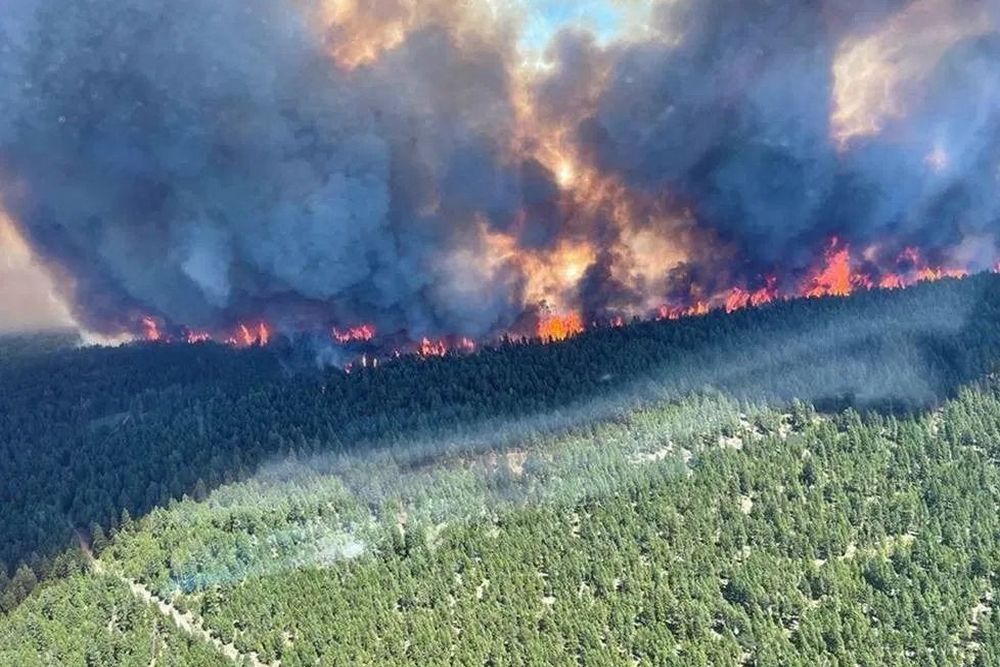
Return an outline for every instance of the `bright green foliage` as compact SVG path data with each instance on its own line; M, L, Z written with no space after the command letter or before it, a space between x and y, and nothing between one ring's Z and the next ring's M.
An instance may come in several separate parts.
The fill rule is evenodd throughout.
M137 600L124 584L110 577L76 575L63 581L46 586L7 617L0 619L0 664L22 667L46 666L51 667L99 666L144 667L152 664L179 667L216 667L228 665L228 661L207 644L189 638L151 607Z
M0 665L116 665L217 664L222 655L137 598L120 577L130 578L201 619L217 639L281 665L633 665L1000 665L1000 389L988 376L1000 354L1000 277L984 276L894 293L776 305L765 310L605 330L551 347L509 343L472 357L403 360L375 371L306 370L289 362L305 352L295 347L238 352L211 345L60 351L0 347L0 456L9 466L0 480L0 561ZM106 573L84 575L73 527L92 539Z
M150 514L117 538L102 556L106 564L140 579L204 619L216 637L282 665L624 664L709 665L748 664L991 665L1000 654L1000 634L992 608L1000 578L1000 514L988 510L1000 505L1000 394L988 387L968 391L936 413L921 418L862 417L852 412L824 419L800 404L791 413L759 410L711 397L650 409L558 437L538 439L526 450L481 452L412 467L391 458L345 461L306 460L273 467L255 480L218 490L204 503L189 501ZM345 535L365 545L363 551L344 551Z

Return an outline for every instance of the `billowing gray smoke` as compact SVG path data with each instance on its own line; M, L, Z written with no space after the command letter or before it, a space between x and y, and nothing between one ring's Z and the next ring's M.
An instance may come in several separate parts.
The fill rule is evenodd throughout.
M977 270L993 265L1000 220L1000 11L991 0L825 0L672 0L655 3L644 36L601 44L581 31L566 30L552 43L550 69L534 76L520 65L516 38L499 29L492 38L454 28L445 10L411 26L357 67L340 67L330 55L348 32L316 28L315 14L288 0L6 0L0 20L0 187L4 206L41 258L64 272L78 318L98 331L133 329L145 313L179 325L213 330L258 317L290 329L373 321L381 331L478 337L510 327L531 303L537 270L572 276L571 305L593 314L616 308L637 310L697 283L709 294L772 273L794 284L834 235L861 248L877 243L892 255L913 244L935 259ZM612 205L584 206L591 192L575 192L525 137L553 135L558 128L587 167L624 185L637 210L676 211L668 228L655 214L622 221ZM539 258L567 241L589 247L591 266L566 272L564 264L497 258L491 235L513 239L519 252ZM636 228L658 234L686 260L658 268L660 277L634 271Z
M505 60L488 43L459 50L447 32L431 28L417 33L373 66L350 73L333 66L320 33L286 3L273 0L13 0L5 4L0 33L0 147L5 205L43 256L66 267L74 278L79 314L94 327L115 329L148 312L193 327L210 327L249 316L293 320L371 321L418 335L437 330L479 336L512 319L521 310L516 276L497 275L492 283L462 287L448 256L473 241L469 222L473 213L503 227L515 217L525 182L536 189L545 175L504 159L513 118Z
M868 243L887 237L927 249L950 249L971 238L990 242L981 255L994 257L993 236L1000 228L1000 40L995 3L946 1L824 2L702 0L661 4L653 17L656 31L673 39L645 41L606 50L610 74L593 112L577 125L578 138L602 168L621 175L630 185L653 193L666 192L693 210L701 223L722 232L760 271L814 260L816 249L832 236ZM868 78L886 100L895 70L906 79L892 113L877 131L842 145L834 139L837 107L851 105L849 80ZM557 49L559 83L597 58L569 34ZM840 58L855 42L882 40L865 58ZM961 257L974 269L986 268L985 258ZM857 116L878 110L856 109Z

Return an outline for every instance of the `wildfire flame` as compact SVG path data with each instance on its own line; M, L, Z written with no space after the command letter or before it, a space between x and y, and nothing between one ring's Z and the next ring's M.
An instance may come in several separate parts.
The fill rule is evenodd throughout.
M143 330L143 335L146 341L157 342L163 340L163 333L162 335L159 322L154 318L150 316L145 316L141 319L141 323Z
M736 286L712 296L694 298L688 303L662 305L655 309L655 319L674 320L705 315L713 311L733 312L796 298L845 297L862 290L907 288L917 283L968 277L969 271L959 267L931 265L916 247L906 247L891 260L880 262L881 249L873 245L856 256L848 244L835 237L829 241L821 263L806 273L796 288L783 290L776 275L766 275L760 287ZM586 330L581 313L573 310L554 312L545 305L537 323L536 336L543 343L560 342L581 334ZM478 350L478 342L468 337L424 338L418 342L381 358L398 358L406 354L414 354L422 358L443 357L455 352L471 354ZM227 345L240 348L269 345L273 331L265 321L254 323L238 323L231 334L221 339ZM339 344L366 343L378 340L378 331L372 323L343 329L335 327L331 331L331 338ZM142 338L148 341L174 341L158 317L144 316L139 321ZM374 369L379 367L381 356L366 352L343 369L349 373L357 368ZM187 330L177 339L191 344L220 339L206 331ZM611 316L603 322L614 329L625 326L628 319L620 314ZM1000 273L1000 263L993 269Z
M706 301L698 301L690 306L675 306L663 305L658 310L658 315L657 319L664 320L678 320L683 318L703 316L709 313L715 308Z
M265 347L269 344L271 337L270 329L266 323L261 322L254 326L242 323L239 324L236 331L233 335L226 339L226 343L232 346L242 348L257 346Z
M726 312L730 313L750 307L758 307L772 302L780 296L777 287L777 278L769 275L766 279L766 285L755 291L750 291L744 288L738 287L733 288L726 300L725 307Z
M208 342L212 340L212 336L210 333L202 331L194 331L188 330L185 335L185 341L190 344Z
M892 290L904 288L906 286L901 276L894 274L888 274L881 278L879 284L880 288Z
M370 324L363 325L343 330L335 327L332 331L332 336L335 341L343 345L359 342L368 342L373 340L377 334L377 330L375 326Z
M175 79L146 72L183 122L157 124L177 114L160 114L137 133L109 125L123 151L183 151L177 136L223 137L228 159L213 162L204 187L178 200L159 238L179 245L149 253L62 252L79 240L117 239L116 248L139 249L146 238L128 222L147 213L107 170L101 151L60 151L59 137L86 132L93 118L126 116L135 99L81 99L74 71L44 65L79 57L81 71L96 71L121 54L123 76L129 74L131 41L109 55L80 45L107 20L74 21L67 50L18 49L0 82L25 86L10 116L17 121L79 103L77 111L23 133L10 122L11 178L20 220L1 222L25 239L37 239L40 264L64 272L59 289L79 312L81 325L151 341L222 342L239 348L269 345L273 327L262 314L366 354L358 363L367 368L376 348L427 357L466 351L513 332L559 342L598 326L621 327L637 316L670 319L744 310L787 299L841 297L866 289L900 289L919 282L966 276L970 264L949 262L995 243L981 230L950 250L940 245L952 232L927 236L939 198L975 164L994 169L967 137L986 138L993 98L991 87L961 77L985 56L959 43L997 30L996 2L912 0L858 23L823 3L800 14L777 7L759 11L760 30L733 30L746 16L690 0L682 12L652 10L662 2L614 2L635 7L635 31L598 39L580 26L529 47L530 1L457 3L453 0L319 0L247 20L227 11L234 33L277 48L272 68L224 67L206 82L170 90ZM233 91L266 90L269 80L284 82L277 106L260 103L239 127L269 130L270 150L258 151L257 132L226 133L211 102ZM823 216L841 173L878 192L884 178L899 179L902 204L872 208L861 201L850 221ZM189 275L202 311L160 293L167 280L125 284L134 263L167 260L150 275ZM71 202L81 221L94 219L95 234L48 224L34 200ZM164 65L225 61L192 14L191 48ZM231 201L250 201L268 230L245 243L239 216L204 216ZM786 191L767 180L746 189L770 155L802 165ZM45 171L36 158L94 176L93 199L64 179L31 180ZM370 224L357 235L329 235L327 209ZM114 309L90 292L105 284L92 276L115 276L125 300ZM993 201L976 189L960 189L969 213L954 220L979 219ZM912 214L903 238L887 238L868 248L862 238ZM837 219L839 238L805 249L801 242ZM814 266L759 265L775 255L818 257ZM166 192L184 188L183 173L155 168ZM354 254L367 269L340 273L343 253ZM704 82L688 95L670 89L679 77ZM302 238L271 249L272 228ZM788 28L788 38L767 45L775 28ZM283 224L296 207L303 209L302 224ZM753 204L763 195L781 208ZM358 143L338 140L350 133L363 135ZM931 245L904 249L924 236ZM704 17L722 27L704 31Z
M861 256L861 261L853 255L850 247L836 238L831 238L822 262L809 272L797 290L782 291L775 276L767 276L763 287L753 290L740 286L734 287L724 294L713 298L696 300L693 304L659 306L657 319L672 320L702 315L716 309L731 313L751 307L759 307L775 301L799 298L845 297L860 290L883 289L901 289L922 282L932 282L948 278L963 278L969 276L969 271L961 268L929 265L917 248L905 248L888 268L877 267L878 248L868 248ZM1000 264L996 270L1000 272Z
M547 342L555 342L562 341L583 333L584 327L581 316L577 313L571 313L560 315L546 315L539 320L537 331L538 338Z
M866 285L865 278L853 272L850 252L849 248L840 244L839 240L835 237L831 241L829 249L826 254L826 263L810 279L804 296L813 298L825 296L849 296L856 287Z
M447 344L444 340L432 341L426 337L421 340L418 349L418 354L422 357L442 357L448 354L448 348Z

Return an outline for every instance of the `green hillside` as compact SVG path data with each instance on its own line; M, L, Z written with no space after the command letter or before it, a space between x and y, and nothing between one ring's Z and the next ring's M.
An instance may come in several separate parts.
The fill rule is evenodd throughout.
M410 359L351 375L305 363L296 343L241 352L211 345L16 351L0 364L4 458L12 464L1 499L5 534L0 665L203 664L360 665L364 664L991 665L1000 663L1000 630L993 610L1000 572L1000 384L990 375L1000 354L1000 277L983 276L900 291L780 304L757 311L600 330L556 346L512 341L468 358ZM77 543L78 537L97 552L92 560Z

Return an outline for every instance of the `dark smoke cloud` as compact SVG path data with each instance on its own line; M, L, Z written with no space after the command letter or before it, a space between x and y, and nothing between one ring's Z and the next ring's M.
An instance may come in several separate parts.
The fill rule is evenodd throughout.
M998 231L1000 147L997 82L1000 72L999 33L961 39L900 105L908 112L876 136L842 150L831 138L831 112L835 105L833 64L845 40L875 33L886 19L916 3L887 1L842 3L706 0L663 4L654 16L659 38L600 50L586 37L567 33L555 50L556 73L542 91L579 90L573 83L590 62L611 60L609 80L591 113L575 125L579 140L603 169L620 175L627 183L654 196L666 191L692 208L700 225L712 228L739 246L753 267L766 270L815 261L815 251L832 235L867 243L891 233L931 249L957 244L969 234ZM929 170L927 160L938 145L947 153L949 166L939 171ZM984 3L967 3L982 11Z
M524 197L546 217L551 179L536 166L513 163L507 153L513 122L507 68L498 44L457 45L443 28L422 29L374 64L349 73L334 66L324 47L324 36L284 3L271 0L133 0L15 0L6 4L0 36L4 56L0 79L0 145L6 205L44 257L70 267L79 314L93 327L114 328L122 319L149 312L194 327L212 327L248 316L295 318L321 304L331 319L372 318L386 329L483 335L520 311L517 275L498 275L456 287L465 268L452 258L456 250L477 242L475 215L502 229L510 225ZM544 243L551 232L533 232L532 243Z
M805 236L824 236L837 222L823 219L837 178L838 161L828 136L832 83L831 63L837 45L815 3L711 0L666 5L657 15L658 27L665 34L678 36L679 42L658 41L626 47L615 53L610 82L601 96L594 114L579 124L579 134L603 168L620 173L629 183L652 192L668 191L690 203L700 221L739 241L748 254L765 264L774 263Z
M876 141L859 152L850 166L876 187L879 195L866 222L874 231L889 224L910 237L938 247L956 244L966 235L996 233L1000 228L1000 31L963 40L951 47L930 74L920 99L913 101L914 111L894 124L887 132L896 138L891 141ZM940 170L927 169L927 158L938 148L944 151Z
M608 205L587 208L561 190L545 161L523 147L515 34L456 28L447 2L358 2L356 21L330 30L300 3L274 0L6 0L0 20L0 188L5 206L41 259L64 270L77 316L89 327L110 332L131 328L144 313L201 330L262 317L287 328L374 322L381 332L478 336L504 330L529 310L525 267L496 256L487 235L502 232L527 253L554 250L565 240L589 242L595 262L580 273L575 305L591 317L685 294L706 296L777 270L785 285L816 260L832 235L860 245L887 237L982 268L995 260L994 236L1000 223L1000 12L989 2L949 0L672 0L654 5L647 36L603 44L577 27L557 35L549 50L552 69L531 88L538 123L567 131L582 161L620 182L635 197L638 219L621 223ZM842 144L834 139L838 58L851 42L874 36L908 12L921 30L945 30L958 18L979 28L956 34L935 62L903 71L896 107L875 131ZM623 224L646 230L666 217L646 212L679 212L658 234L673 241L687 260L652 277L633 272ZM405 28L405 35L353 69L337 65L331 54L382 22ZM906 48L899 28L891 39L900 68L920 60L923 41Z

